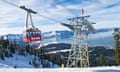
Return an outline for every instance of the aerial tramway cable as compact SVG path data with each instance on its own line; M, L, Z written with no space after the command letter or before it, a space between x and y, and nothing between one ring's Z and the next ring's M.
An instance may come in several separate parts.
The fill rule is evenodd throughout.
M55 19L42 15L39 13L36 12L32 14L36 14L41 17L46 18L53 21L63 23L60 21ZM18 8L21 8L21 6L19 6L6 0L2 0L2 1L11 5Z
M19 6L6 0L2 0L2 1L11 5L15 7L19 8Z

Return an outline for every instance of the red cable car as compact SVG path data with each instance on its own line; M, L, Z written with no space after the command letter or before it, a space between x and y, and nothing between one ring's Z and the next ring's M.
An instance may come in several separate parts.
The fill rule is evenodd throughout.
M33 25L33 23L31 13L36 14L38 13L30 9L26 8L24 7L26 6L20 6L20 8L25 10L26 11L27 11L26 24L26 29L23 33L23 41L26 42L40 41L41 41L41 31Z
M41 31L37 28L33 28L35 29L29 28L31 29L27 29L27 30L23 32L23 38L24 42L28 42L37 41L41 41Z

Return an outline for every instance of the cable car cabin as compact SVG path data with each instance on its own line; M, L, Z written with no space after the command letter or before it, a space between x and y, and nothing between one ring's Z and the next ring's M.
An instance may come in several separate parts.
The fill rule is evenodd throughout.
M26 29L28 30L24 31L23 36L23 41L26 42L39 41L41 40L41 31L37 28L33 28L35 29L29 28L31 29Z

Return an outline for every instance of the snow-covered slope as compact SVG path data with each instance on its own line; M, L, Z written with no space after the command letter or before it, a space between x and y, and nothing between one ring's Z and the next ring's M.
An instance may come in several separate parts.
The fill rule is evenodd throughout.
M5 64L0 63L0 68L12 68L12 67Z
M13 57L5 58L5 60L0 60L0 63L2 64L6 64L4 65L5 66L1 65L0 66L1 69L2 67L3 66L3 68L8 66L12 67L21 68L33 68L35 67L31 64L28 63L32 62L32 60L36 57L32 55L29 55L29 54L25 56L21 55L14 54ZM49 64L51 69L52 68L55 67L53 68L59 67L57 68L61 67L57 65L52 63L53 62L50 62L46 60L43 61L47 61ZM40 59L36 58L38 59L37 62L39 64L39 68L43 68L42 62L41 64L42 59Z
M28 67L26 68L32 68L34 66L30 65L29 66L29 61L33 59L35 57L31 56L28 56L24 57L26 56L15 55L14 53L13 57L7 58L4 59L6 60L1 60L0 63L6 64L12 67L17 66L15 67L21 68L23 67L24 68Z

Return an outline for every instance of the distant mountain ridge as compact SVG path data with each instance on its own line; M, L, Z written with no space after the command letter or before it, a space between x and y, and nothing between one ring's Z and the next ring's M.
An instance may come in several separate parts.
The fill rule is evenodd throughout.
M112 45L113 47L114 43L114 40L112 34L112 29L111 28L109 29L98 29L96 30L96 34L89 34L88 39L88 43L91 45ZM42 41L43 43L50 42L58 42L62 43L63 42L64 43L69 42L67 43L71 43L72 39L74 33L71 31L66 30L63 30L59 31L55 31L43 32L42 35ZM22 39L22 34L7 34L9 42L10 41L14 41L14 40L18 41L21 45L24 45L25 44Z

